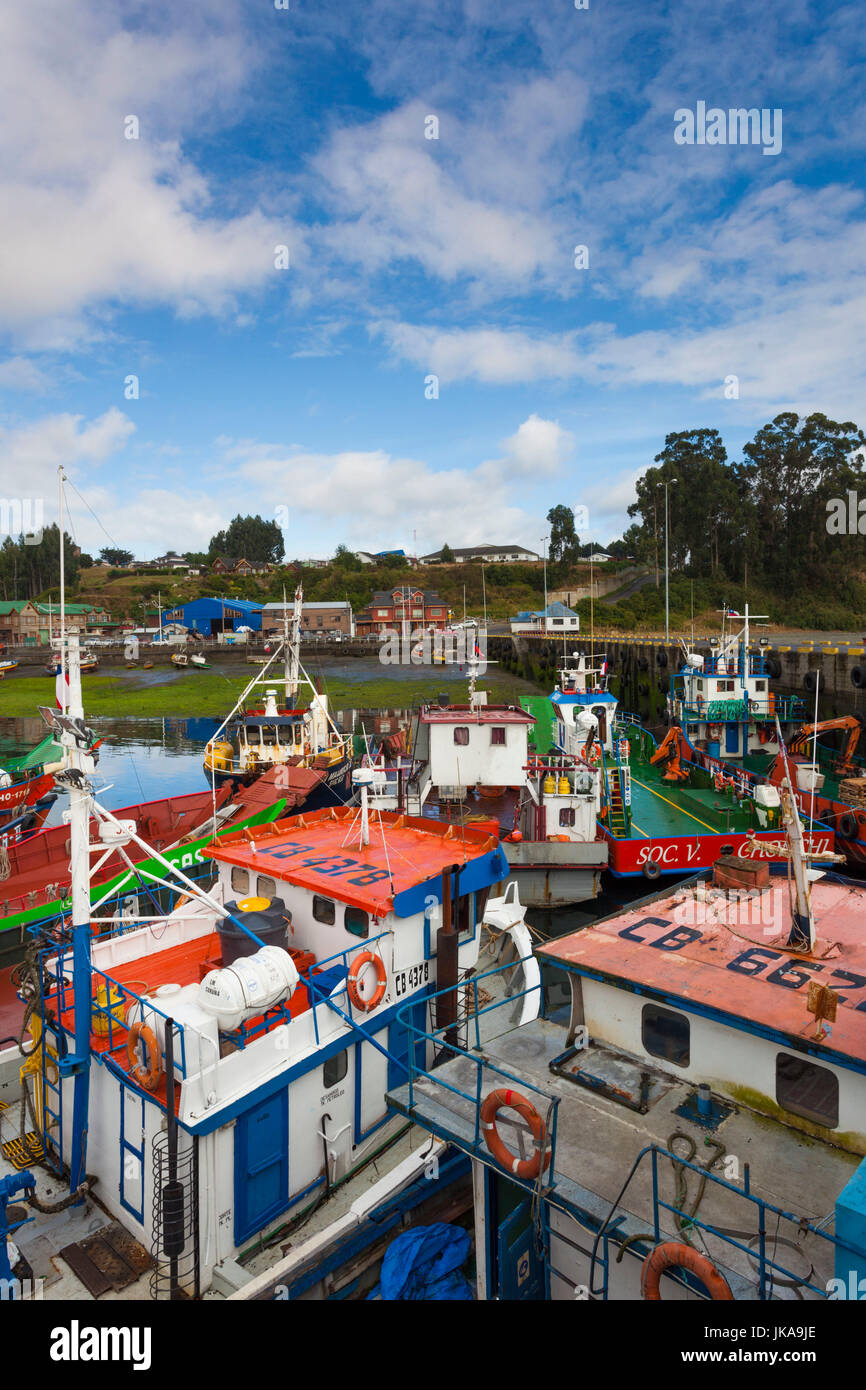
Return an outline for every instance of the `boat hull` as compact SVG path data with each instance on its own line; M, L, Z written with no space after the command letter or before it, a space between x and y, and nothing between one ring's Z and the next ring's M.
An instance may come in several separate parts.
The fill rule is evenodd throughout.
M321 809L329 806L350 804L353 799L351 779L351 760L347 757L327 769L322 769L322 778L296 804L296 813ZM204 773L209 785L213 777L218 788L230 784L238 786L251 785L259 774L246 776L233 772L211 771L205 763Z

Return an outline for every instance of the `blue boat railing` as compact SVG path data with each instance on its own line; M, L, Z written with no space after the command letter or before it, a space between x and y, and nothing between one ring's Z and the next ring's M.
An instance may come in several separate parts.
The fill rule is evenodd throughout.
M771 722L777 714L781 722L804 718L806 713L805 701L799 697L793 696L768 698L761 700L750 696L748 707L743 699L719 699L701 703L687 702L682 694L675 692L673 697L679 717L690 720L724 723L732 721L741 723L750 720Z
M162 1020L163 1030L167 1025L170 1017L154 1003L106 972L91 965L91 1033L106 1044L93 1050L93 1055L100 1063L108 1059L119 1065L116 1054L126 1050L131 1025L137 1021L151 1024L154 1016ZM63 948L58 955L48 950L41 952L42 1012L52 1009L62 1029L70 1040L74 1037L74 997L71 978L71 952ZM186 1077L186 1050L183 1024L173 1022L175 1069L181 1079Z
M780 1226L784 1221L790 1224L801 1244L806 1235L815 1236L835 1251L842 1251L854 1257L855 1264L862 1262L863 1252L834 1233L829 1233L822 1226L772 1203L751 1191L749 1165L744 1166L742 1185L654 1143L642 1149L635 1159L626 1183L596 1234L590 1265L590 1296L606 1299L609 1294L607 1275L609 1266L608 1245L620 1246L621 1240L614 1231L628 1209L622 1205L629 1185L646 1158L651 1164L653 1242L657 1244L668 1236L662 1229L662 1212L673 1216L676 1229L685 1237L693 1230L718 1239L728 1248L739 1252L755 1263L759 1300L772 1299L774 1287L789 1286L826 1299L829 1295L827 1286L814 1282L814 1263L807 1274L789 1268L778 1254ZM741 1228L721 1227L661 1196L659 1161L671 1162L678 1171L689 1170L702 1184L707 1182L750 1204L756 1219L755 1236L747 1237ZM597 1289L592 1286L596 1263L601 1263L604 1273L602 1286ZM598 1248L603 1241L604 1253L599 1257Z
M545 1152L550 1153L550 1162L545 1171L545 1183L552 1182L555 1169L559 1098L551 1095L527 1080L497 1065L484 1055L481 1022L503 1008L513 1008L518 1001L535 993L543 994L542 983L517 991L491 1003L479 1005L479 986L484 990L483 982L512 970L515 966L511 963L466 978L456 987L463 993L464 1001L472 1000L472 1009L465 1001L463 1017L456 1023L437 1028L419 1025L413 1013L418 1000L410 1001L398 1011L397 1018L410 1035L407 1069L409 1111L414 1113L416 1088L419 1077L431 1080L439 1087L474 1107L474 1125L471 1149L474 1154L489 1154L481 1127L482 1090L485 1079L498 1078L533 1102L546 1128ZM472 1063L473 1079L469 1087L462 1087L442 1076L442 1063L459 1057ZM427 996L429 1015L433 1017L436 1000L454 991L446 987ZM448 1039L460 1028L466 1037L465 1047ZM433 1055L433 1068L427 1066L427 1055Z

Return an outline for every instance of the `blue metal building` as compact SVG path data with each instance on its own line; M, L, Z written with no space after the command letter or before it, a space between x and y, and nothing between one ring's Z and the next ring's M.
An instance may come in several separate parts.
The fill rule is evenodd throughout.
M245 625L255 631L261 631L263 604L234 598L202 597L163 611L162 618L163 625L177 623L206 637L214 635L221 631L234 631Z

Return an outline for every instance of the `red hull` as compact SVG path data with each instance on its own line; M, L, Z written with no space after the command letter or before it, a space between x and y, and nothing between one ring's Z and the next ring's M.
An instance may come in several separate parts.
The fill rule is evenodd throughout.
M648 862L657 864L661 873L688 873L712 866L723 852L732 852L740 856L774 862L783 862L787 859L785 834L778 831L755 831L753 838L744 833L698 835L687 837L664 837L649 839L617 840L604 831L609 846L609 868L615 875L627 876L645 873ZM804 835L808 852L833 851L835 835L830 831Z
M54 901L57 897L56 885L67 887L69 880L69 827L62 825L43 830L8 848L10 873L0 886L0 911L6 914L36 907L43 901ZM154 849L163 850L183 839L189 838L211 818L213 807L212 793L205 791L134 805L114 812L118 819L130 819L136 822L137 831ZM101 867L93 882L104 882L128 867L116 850ZM149 856L147 852L131 842L125 848L125 852L134 863ZM217 788L216 805L219 810L230 798L231 788ZM91 820L91 838L99 833L96 823Z

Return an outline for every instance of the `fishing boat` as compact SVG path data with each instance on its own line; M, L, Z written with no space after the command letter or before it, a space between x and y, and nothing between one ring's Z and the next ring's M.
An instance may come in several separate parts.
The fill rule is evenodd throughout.
M98 669L99 659L95 651L84 649L81 654L81 672L86 673ZM48 674L55 676L59 675L61 671L61 659L59 653L54 653L46 664L45 669Z
M28 810L32 810L45 798L53 793L54 781L50 765L41 765L12 773L0 769L0 828L2 828L2 818L17 816Z
M128 806L115 811L116 817L137 828L137 833L170 862L196 875L208 868L203 851L213 837L270 822L305 801L316 776L295 768L279 785L272 774L236 791L227 785L215 790L182 794ZM49 928L69 911L69 872L70 834L66 824L45 829L10 844L0 865L6 875L0 878L0 966L20 958L31 930ZM122 854L119 850L105 854L91 877L92 895L129 896L148 892L148 876L158 868L138 842L133 842Z
M466 825L482 819L496 826L524 906L553 908L595 898L608 860L608 846L597 822L601 807L601 778L598 764L560 751L551 755L530 754L529 741L536 719L519 706L489 703L487 691L476 689L481 660L474 654L466 660L469 682L467 703L452 703L444 693L437 703L423 705L417 717L413 756L372 757L377 804ZM483 810L473 814L471 807L481 802Z
M0 659L0 680L8 674L18 668L19 664L17 660L9 659Z
M866 956L862 927L866 890L827 864L811 870L790 781L783 789L782 811L789 858L784 869L730 855L672 892L670 887L536 951L543 978L525 990L552 1002L539 1017L509 1029L495 1023L498 1005L483 1002L498 972L476 974L466 1031L435 1070L420 1063L420 1046L442 1048L444 1029L411 1027L410 1076L387 1097L394 1110L470 1157L473 1167L476 1297L481 1300L785 1301L793 1312L807 1301L860 1299L866 1258Z
M317 691L301 666L299 653L302 604L302 588L297 587L291 620L285 606L283 641L269 659L261 674L253 678L242 692L227 719L205 747L204 770L209 782L246 782L271 769L297 767L320 771L324 776L312 792L306 809L347 802L351 797L351 766L352 738L338 730L329 712L327 696ZM282 652L284 662L282 703L278 703L276 685L267 670ZM307 709L296 707L300 684L305 683L313 693ZM264 701L256 706L246 704L258 686L264 687Z
M177 667L184 668L188 666L189 662L189 656L184 652L173 652L170 659L172 664Z
M727 608L723 611L721 636L711 642L709 658L691 651L683 644L684 666L670 678L666 707L669 722L677 722L683 729L691 745L711 761L743 763L752 754L767 759L780 751L777 727L783 739L803 722L806 712L805 702L797 696L777 696L769 687L775 671L766 652L766 642L763 638L753 653L750 623L767 620L765 615L753 615L746 604L742 615Z
M784 836L780 836L781 808L779 786L760 783L737 765L702 756L675 721L660 744L637 715L619 710L617 698L609 689L605 658L579 656L572 667L560 670L560 681L550 698L556 714L556 740L564 752L598 765L601 779L600 827L609 848L609 870L616 878L642 875L651 881L665 874L681 874L708 867L724 852L779 861L785 857ZM832 825L824 822L816 806L807 818L807 844L816 855L834 851L835 835ZM782 734L774 732L774 742L783 743Z
M203 654L199 653L193 653L190 657L190 663L194 666L201 669L209 669L210 665Z
M458 1018L462 981L478 959L488 894L508 873L497 839L481 828L456 837L452 827L369 809L366 774L358 772L360 808L326 808L227 836L206 849L218 877L207 892L150 846L151 856L187 895L169 915L122 923L90 906L89 855L147 842L93 798L73 652L70 712L65 722L69 767L72 899L71 924L58 952L31 956L19 978L32 1006L24 1068L16 1047L0 1055L0 1078L10 1101L26 1085L36 1129L18 1137L24 1157L40 1145L49 1172L19 1174L25 1199L37 1198L33 1223L18 1230L8 1262L14 1272L59 1256L67 1271L60 1298L111 1292L94 1277L86 1240L97 1229L126 1251L127 1298L148 1282L152 1297L196 1297L244 1278L243 1261L305 1207L324 1199L403 1128L386 1110L385 1089L408 1071L407 1027L396 1018L407 1006L422 1027L432 989L449 986L437 1021ZM98 1217L46 1199L46 1180L56 1195L58 1181L74 1199L98 1184ZM1 1231L0 1256L9 1251Z

